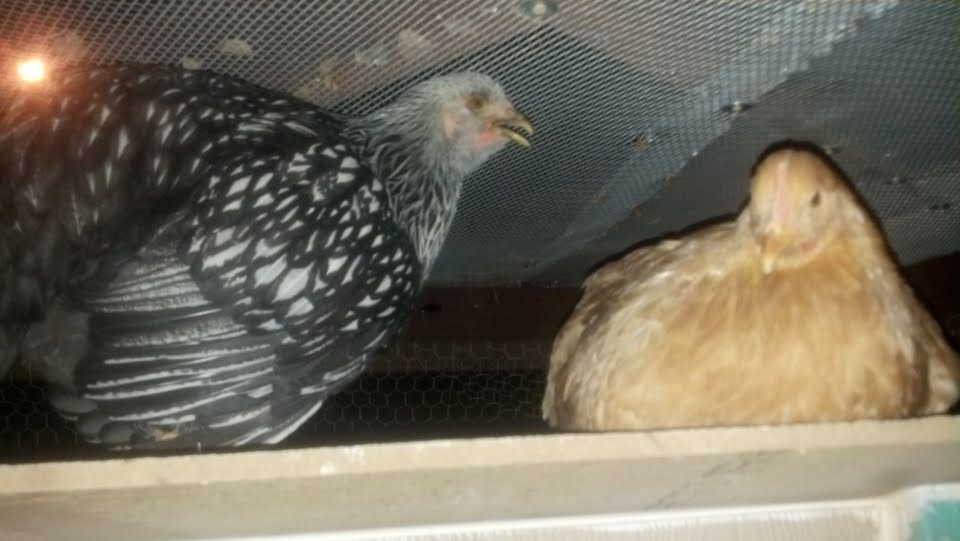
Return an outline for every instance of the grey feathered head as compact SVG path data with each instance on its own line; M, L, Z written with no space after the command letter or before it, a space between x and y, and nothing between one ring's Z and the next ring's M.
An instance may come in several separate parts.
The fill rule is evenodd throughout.
M432 78L409 88L392 103L355 122L355 126L365 132L369 150L374 154L373 163L381 169L380 174L411 173L449 181L458 181L478 167L511 140L525 146L529 144L527 137L534 131L530 121L517 111L498 83L488 76L473 72L462 72Z

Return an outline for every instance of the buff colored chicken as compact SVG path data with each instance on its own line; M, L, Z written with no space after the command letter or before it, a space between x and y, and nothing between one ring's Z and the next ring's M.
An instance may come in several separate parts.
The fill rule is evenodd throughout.
M960 383L960 360L947 344L939 326L917 300L890 257L881 233L838 172L814 151L790 147L773 150L757 164L750 184L750 203L735 221L706 228L677 240L666 240L636 251L599 269L585 281L583 297L555 340L543 406L543 417L554 427L576 430L628 430L707 426L805 423L911 417L945 412L957 400Z

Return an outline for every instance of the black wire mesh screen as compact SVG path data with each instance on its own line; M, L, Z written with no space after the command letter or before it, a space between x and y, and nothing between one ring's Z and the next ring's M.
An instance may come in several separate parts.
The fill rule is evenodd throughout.
M501 80L516 103L535 120L537 131L533 150L507 149L468 181L454 227L431 277L432 283L574 282L620 234L617 227L641 212L644 217L626 230L632 242L735 210L746 194L745 175L760 149L783 137L803 138L837 150L836 160L850 173L885 224L898 255L907 263L960 248L960 210L958 206L958 116L960 108L960 6L952 0L769 0L582 2L567 0L491 0L398 2L285 0L215 0L200 2L130 2L125 0L33 1L0 1L0 86L14 84L12 64L37 54L52 63L79 59L163 62L230 73L346 113L362 114L393 98L404 86L437 73L469 68L481 70Z
M506 149L468 180L454 226L429 282L433 284L507 284L527 282L576 286L591 265L633 243L735 211L746 196L746 174L761 149L782 138L804 139L823 145L849 174L880 219L901 262L908 263L960 250L960 4L953 0L756 0L591 2L568 0L363 1L237 0L134 2L125 0L27 1L0 0L0 91L15 83L13 65L36 55L53 64L79 59L160 62L230 73L349 114L362 114L393 98L405 86L434 74L470 67L499 78L520 108L534 119L537 129L531 150ZM376 439L377 430L425 427L441 432L514 423L517 430L535 430L543 375L492 338L482 352L449 349L443 371L395 371L388 362L326 406L302 434ZM29 377L0 388L0 445L19 448L55 446L77 439L43 404L41 381L30 381ZM433 355L430 344L404 353L409 363Z
M544 364L550 344L516 343L497 341L481 341L467 344L446 342L402 345L389 349L373 369L331 400L306 424L283 445L287 446L347 444L432 438L534 433L546 430L539 419L545 373L536 366ZM51 460L104 456L107 452L82 442L73 427L58 416L47 404L44 382L29 367L0 381L0 462Z

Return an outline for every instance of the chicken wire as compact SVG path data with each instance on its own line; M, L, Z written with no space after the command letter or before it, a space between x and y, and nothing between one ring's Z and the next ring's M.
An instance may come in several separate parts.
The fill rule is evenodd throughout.
M428 2L316 1L273 1L137 2L116 0L4 2L0 2L0 58L7 67L1 84L12 84L13 62L36 54L58 63L77 59L161 62L228 72L348 114L363 114L393 98L401 88L433 74L467 68L483 70L501 80L521 109L534 118L537 128L533 149L508 149L468 180L453 229L432 275L432 283L578 282L586 269L615 248L735 210L745 197L745 175L760 149L783 137L804 138L838 150L837 159L857 182L887 228L897 254L907 263L959 248L957 128L960 92L958 3L950 0L865 0L576 2L557 0Z
M470 67L499 78L519 108L534 120L536 131L531 149L507 148L467 180L454 226L430 278L432 284L506 284L524 282L576 285L593 264L637 242L738 210L746 195L746 174L763 147L787 137L821 143L850 175L886 229L895 252L905 264L960 248L960 62L960 4L952 0L779 0L586 2L567 0L376 1L250 0L134 2L129 0L39 1L0 0L0 92L16 83L14 65L36 55L53 64L75 60L163 62L230 73L347 114L363 114L392 99L403 88L432 75ZM422 374L378 372L357 383L301 432L350 431L366 426L483 424L488 418L527 426L537 418L542 375L512 369L506 346L492 345L479 357L502 368L479 372ZM0 441L25 446L76 439L42 404L40 388L27 382L0 389Z
M329 400L317 414L285 442L283 446L306 446L318 444L347 444L443 437L488 436L509 433L534 433L548 430L540 421L540 404L543 394L544 372L530 368L544 362L549 352L549 345L488 340L466 344L428 342L400 345L390 348L368 373ZM44 383L28 370L25 379L10 376L5 383L0 377L0 463L104 456L108 452L83 442L73 427L52 410L46 400Z

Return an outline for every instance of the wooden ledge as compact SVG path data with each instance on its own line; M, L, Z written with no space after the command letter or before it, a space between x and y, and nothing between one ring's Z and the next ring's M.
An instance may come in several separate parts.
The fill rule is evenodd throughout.
M852 423L672 430L640 433L567 434L394 443L301 449L195 454L161 457L125 458L120 455L113 459L0 466L0 494L57 492L276 480L394 472L626 460L783 451L804 452L843 448L872 447L906 447L930 444L955 446L960 470L960 418L939 416L929 418L901 421L868 421Z

